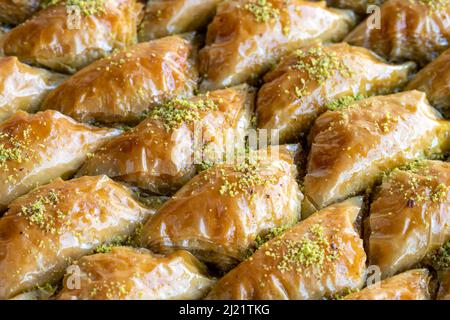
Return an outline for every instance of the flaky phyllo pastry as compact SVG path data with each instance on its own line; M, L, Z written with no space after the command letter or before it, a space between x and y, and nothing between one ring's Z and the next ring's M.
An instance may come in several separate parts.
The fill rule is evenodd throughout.
M277 148L277 159L271 155L274 150L267 152L260 151L237 164L218 164L200 173L185 185L169 200L162 206L154 217L146 223L142 231L142 245L157 252L171 252L177 249L184 249L190 251L200 259L222 270L227 270L246 257L249 251L256 245L258 237L264 236L275 228L283 228L295 224L300 216L300 206L303 196L296 181L297 172L294 161L294 150L290 151L288 145Z
M80 121L114 122L137 123L141 118L143 112L156 104L160 103L171 97L179 97L190 96L197 87L197 73L195 61L195 47L189 40L179 36L172 36L148 42L141 43L116 52L87 66L68 79L60 86L48 95L42 105L42 109L56 109Z
M9 209L0 220L0 249L2 253L0 257L0 298L4 299L25 290L32 289L37 286L58 281L64 274L65 269L73 259L77 259L86 254L92 253L96 247L106 244L121 237L124 238L131 235L135 229L149 217L153 212L139 204L132 196L131 192L121 185L104 176L85 177L68 181L57 180L45 186L38 188L13 202L9 205Z
M344 202L330 206L320 211L303 221L293 226L280 235L265 243L250 257L219 280L206 298L211 299L317 299L336 296L348 290L355 290L361 288L364 282L366 263L366 255L363 248L363 242L355 228L355 224L361 209L362 198L353 198Z
M351 11L339 10L326 7L325 2L313 2L298 0L277 0L257 1L235 0L233 1L225 1L218 5L216 17L208 27L206 38L206 45L200 52L200 68L204 79L202 85L204 89L218 88L256 80L275 62L284 54L301 46L307 45L316 40L333 41L340 41L355 23L355 16Z
M137 25L142 6L134 0L92 0L90 4L85 4L87 0L50 0L44 9L40 10L30 19L12 29L4 38L3 47L5 55L17 56L21 61L35 65L44 66L57 71L72 73L91 63L97 59L109 53L114 49L124 47L136 42L137 34Z
M420 70L408 84L405 90L411 90L416 89L425 92L431 104L439 110L446 116L450 115L450 48L433 61Z
M438 161L421 161L404 168L396 169L385 178L371 205L368 221L368 235L369 257L370 263L379 266L383 275L388 276L400 271L406 270L423 260L429 253L433 253L450 240L450 194L449 190L450 180L450 163Z
M344 43L325 46L317 45L297 50L283 59L280 64L264 76L264 83L258 93L257 106L258 128L279 130L280 139L282 142L289 141L298 141L300 137L308 132L318 115L329 109L335 109L341 105L366 96L392 92L398 90L404 86L415 67L414 63L406 63L398 65L389 64L381 58L369 50L359 47L350 46Z
M0 125L0 211L3 211L10 202L18 197L30 191L37 186L47 184L53 179L60 177L70 177L83 163L87 159L87 155L95 150L104 142L114 136L118 135L120 131L116 129L98 128L78 123L56 111L49 110L35 114L29 114L21 110Z
M168 255L155 254L145 249L135 249L127 247L115 247L109 252L99 253L81 258L76 264L81 270L81 281L79 289L71 288L70 281L70 275L66 276L64 287L57 298L63 300L114 299L129 300L144 299L148 300L161 299L199 299L207 292L214 283L214 279L207 277L205 266L189 253L181 250Z
M353 102L348 105L333 111L327 111L318 118L312 128L309 136L311 147L307 162L306 175L304 181L304 191L306 199L315 209L320 209L331 203L344 199L349 196L364 192L368 188L373 187L385 171L406 163L417 158L431 156L444 152L450 148L450 123L442 118L440 114L430 106L424 93L417 91L410 91L386 96L378 96Z
M352 45L361 46L368 48L390 60L397 61L413 60L423 65L433 60L441 53L449 47L450 43L450 0L388 0L383 3L380 11L372 13L378 17L371 16L367 19L371 21L364 21L349 34L344 40Z
M0 59L0 121L4 121L17 111L22 110L30 112L36 111L44 98L50 91L58 86L65 78L64 76L41 69L32 67L20 62L16 57L5 57Z
M78 173L79 176L105 174L111 177L122 180L148 191L159 194L172 194L181 187L196 174L198 160L201 160L203 165L207 166L215 161L219 161L227 151L225 147L227 143L240 143L243 147L251 121L251 114L253 110L254 90L246 85L233 88L218 90L188 98L176 98L151 109L144 115L144 119L140 124L110 141L97 151L93 155L83 166ZM197 157L203 154L203 159Z
M194 31L205 28L215 14L217 6L222 0L148 0L143 20L140 26L138 35L141 41L148 41L170 35Z
M0 0L0 300L273 300L450 300L450 11L450 0Z

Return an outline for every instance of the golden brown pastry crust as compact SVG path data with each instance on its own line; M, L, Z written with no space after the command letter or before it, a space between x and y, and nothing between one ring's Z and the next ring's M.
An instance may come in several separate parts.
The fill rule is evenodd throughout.
M80 121L119 122L136 122L140 120L144 111L168 98L176 96L190 96L196 88L198 75L193 59L195 49L190 41L179 36L173 36L136 45L95 62L81 70L48 95L42 105L43 109L56 109Z
M222 0L149 0L146 6L144 17L139 29L139 37L140 41L147 41L170 35L194 31L204 27L212 18L216 10L217 5Z
M3 47L5 55L17 56L21 61L36 65L44 66L57 71L72 73L91 63L95 60L104 56L114 49L124 47L136 42L137 36L137 25L142 5L133 0L105 0L105 12L88 15L81 13L80 26L74 24L72 27L71 22L77 20L70 17L65 3L53 5L36 13L31 19L11 30L5 37Z
M360 291L348 295L344 297L344 300L430 300L429 283L431 278L428 269L416 269L414 270L410 270L369 286Z
M85 177L68 181L57 180L47 185L36 189L11 203L8 210L0 220L0 299L8 298L39 285L60 280L71 261L91 252L98 246L131 234L137 226L145 220L153 211L144 207L134 200L129 190L105 176Z
M300 212L300 204L303 197L296 181L296 169L292 156L285 146L277 147L279 159L258 152L259 158L255 163L220 164L200 173L191 180L160 208L158 212L144 227L142 233L142 245L156 252L171 252L178 249L189 250L201 260L212 263L219 269L226 270L245 258L249 250L255 243L257 236L269 232L272 228L292 225L298 220Z
M450 43L450 0L440 1L404 0L388 0L382 5L379 14L381 18L380 27L373 26L364 21L351 32L344 40L350 44L369 48L379 54L392 61L415 61L423 65L433 60L441 53L449 47Z
M3 23L9 24L16 25L21 23L30 17L39 7L41 0L0 0L0 24Z
M4 210L9 203L18 197L28 192L37 186L45 184L58 177L66 177L75 172L87 158L87 154L92 152L108 139L119 134L120 130L112 129L98 128L78 123L56 111L49 110L35 114L29 114L20 110L6 121L0 124L0 211Z
M449 269L438 272L438 274L440 285L437 297L438 300L450 300L450 269Z
M150 116L136 127L108 142L90 158L80 170L78 175L92 175L103 174L122 180L146 190L159 194L173 194L196 174L196 167L197 157L202 154L207 157L211 153L212 161L217 160L212 157L216 154L223 155L226 150L226 135L232 132L235 139L244 143L251 120L251 114L253 110L254 90L245 85L238 87L214 91L207 94L186 99L177 99L172 101L187 102L187 106L176 103L176 107L187 112L191 109L190 105L200 102L212 103L214 107L200 111L195 122L186 121L180 122L180 127L168 128L165 119L155 118Z
M219 280L208 295L206 299L234 299L247 300L284 299L307 300L321 299L333 296L347 290L354 290L363 287L366 267L366 255L364 251L362 240L354 226L361 209L362 198L354 198L344 202L327 207L289 229L279 236L267 242L250 257ZM323 260L314 259L321 256Z
M360 14L362 14L369 13L368 9L370 5L379 5L385 1L386 0L327 0L328 5L335 7L346 9L351 9Z
M62 75L49 72L43 69L34 68L22 63L15 57L0 57L0 122L4 121L12 115L15 111L22 110L33 112L37 110L41 102L48 92L56 87L66 78Z
M409 269L418 263L430 253L442 246L446 241L450 240L450 163L438 161L424 161L411 170L394 170L383 183L380 190L371 206L368 221L369 230L368 247L370 264L379 266L384 277L393 275L398 272Z
M438 112L430 106L426 99L425 94L417 91L409 91L385 96L378 96L358 101L343 110L327 111L317 119L311 131L310 138L312 143L307 165L307 172L304 183L304 192L309 201L318 209L352 195L358 194L371 187L380 179L384 171L394 168L416 158L444 152L449 149L450 122L444 120Z
M349 46L346 42L327 46L315 45L295 52L283 59L277 67L264 76L265 83L258 92L257 107L258 127L266 129L278 129L281 143L286 142L298 141L301 135L308 131L316 117L325 111L327 104L347 96L367 96L392 92L402 88L406 83L414 68L414 63L407 63L400 65L387 64L382 58L364 48Z
M219 4L215 18L208 28L206 45L200 52L200 70L204 77L202 84L202 89L209 89L235 85L243 82L254 81L282 56L288 52L301 46L308 45L319 39L326 41L340 41L355 23L353 12L327 8L325 2L312 2L297 0L268 0L266 5L272 5L272 10L279 10L279 14L274 14L265 20L245 7L254 4L254 0L235 0L233 1L225 1Z
M421 70L416 75L407 86L405 90L411 90L416 89L425 92L431 104L443 112L446 116L450 116L450 49L448 49L437 58Z
M155 254L145 249L135 249L127 247L114 247L111 252L82 257L74 266L80 267L80 289L70 289L66 280L70 280L70 275L66 277L63 288L56 299L62 300L146 300L199 299L203 297L215 281L207 276L205 267L193 256L186 251L178 251L166 256Z

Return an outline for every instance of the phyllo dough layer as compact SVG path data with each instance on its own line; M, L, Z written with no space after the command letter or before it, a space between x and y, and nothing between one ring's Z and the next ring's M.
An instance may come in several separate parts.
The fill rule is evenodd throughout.
M68 181L57 180L47 185L36 189L10 204L9 209L0 220L0 299L8 298L23 291L60 280L64 274L66 268L72 261L92 252L97 247L131 235L139 224L143 223L153 211L144 207L135 200L129 190L105 176L85 177Z
M80 284L79 288L71 288L71 275L69 274L65 279L63 288L57 298L61 300L165 300L198 299L202 298L215 281L207 276L206 269L196 258L186 251L178 251L165 256L152 253L145 249L135 249L128 247L113 247L110 252L97 254L83 257L73 265L81 270Z

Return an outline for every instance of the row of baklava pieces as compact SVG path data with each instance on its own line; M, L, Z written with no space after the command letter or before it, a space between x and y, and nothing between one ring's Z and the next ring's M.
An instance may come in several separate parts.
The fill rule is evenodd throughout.
M369 48L386 59L394 61L415 61L423 65L433 60L447 48L450 40L449 25L450 6L448 0L431 1L417 0L388 0L376 12L349 34L358 21L354 11L330 8L323 3L297 0L241 0L223 1L213 0L203 1L149 1L141 31L147 34L140 41L146 41L172 34L197 30L209 22L210 17L215 16L208 27L205 47L200 51L201 71L203 78L202 89L214 89L230 86L257 79L285 54L295 49L318 40L336 42L345 39L350 44ZM133 0L94 1L90 8L81 0L67 3L54 1L46 8L36 13L32 18L17 26L5 35L1 46L6 55L18 57L21 61L63 72L73 73L118 48L126 47L135 43L142 6ZM3 0L0 4L4 22L8 20L8 14L17 13L16 5L7 0ZM367 1L347 1L337 0L330 4L356 9L366 6ZM67 9L66 5L77 6L83 10L76 20ZM10 20L18 19L11 15Z
M381 127L382 131L388 131L389 133L389 122L390 122L388 118L391 118L387 116L389 113L390 112L386 112L381 116L385 117L381 119ZM403 104L406 100L407 102L407 96L403 96L401 100L403 100L401 104ZM11 175L7 176L7 180L10 180L15 178L13 177L9 178L11 177L9 176ZM380 124L376 124L376 127L377 131L379 126L380 128ZM416 96L416 101L417 99L417 94ZM21 170L16 170L19 171L23 171ZM13 172L14 170L10 171ZM437 119L432 119L435 120ZM429 124L431 124L430 122ZM387 124L387 128L386 126ZM22 169L21 167L20 169ZM387 119L384 119L385 118Z
M429 12L416 18L402 16L418 23L411 34L393 34L394 39L404 39L403 45L409 54L393 60L413 60L398 64L390 64L370 50L344 43L328 45L311 45L311 40L338 41L349 31L344 13L321 6L314 2L302 2L298 11L311 19L310 24L304 21L295 28L295 40L280 41L281 34L274 31L273 21L255 23L253 14L238 6L228 10L241 10L236 21L228 21L219 14L215 17L226 25L256 25L260 27L240 38L241 32L234 32L227 46L212 42L200 51L198 64L196 60L197 49L192 35L167 37L134 45L91 63L101 57L91 46L78 55L70 51L74 44L84 43L79 38L84 37L92 19L99 19L104 16L83 16L87 25L81 30L61 29L47 24L55 20L46 17L59 14L65 25L68 18L66 11L59 12L52 6L46 9L43 18L36 17L10 31L4 38L4 47L25 46L26 55L14 50L4 50L11 56L0 59L0 79L3 98L0 104L0 120L5 120L18 110L33 112L39 109L56 109L80 122L123 123L134 125L141 120L144 112L170 98L192 96L198 89L199 69L205 78L200 89L222 87L245 82L263 75L272 61L276 61L288 51L308 45L285 56L277 66L265 74L256 102L258 129L278 129L280 143L296 141L308 132L316 118L328 108L335 109L362 97L395 92L403 88L416 70L416 63L433 60L409 82L405 90L417 89L426 92L431 104L446 114L450 103L449 68L450 54L447 50L434 60L447 46L435 47L429 43L431 35L419 28L430 24L442 26L438 33L441 44L445 42L447 29L445 25L450 8L425 10L423 3L411 1L406 3L394 1L393 6L402 4L406 6L396 9L403 14ZM88 65L69 78L20 63L19 60L49 67L70 65L66 58ZM336 15L342 29L333 24L322 26L319 12ZM209 68L227 81L204 85L215 77L204 71ZM410 42L428 50L430 58L425 60ZM328 30L322 34L301 32L305 26L317 30ZM214 27L210 27L207 38L214 38ZM369 47L379 53L378 48L364 43L356 43ZM59 55L63 48L69 48L67 54ZM330 38L338 30L341 36ZM61 44L53 48L48 42ZM98 29L87 33L98 34ZM216 35L218 39L228 37ZM420 45L424 40L428 45ZM307 38L296 39L301 35Z
M403 87L411 73L411 62L400 65L388 64L366 49L342 43L325 46L316 45L290 55L266 76L267 81L257 93L247 84L183 98L185 91L174 89L169 83L193 89L196 78L191 75L189 57L192 48L189 41L178 36L171 36L135 46L131 49L97 61L71 77L46 96L41 109L57 109L80 121L121 122L138 125L124 132L123 128L99 128L80 123L56 111L49 110L32 114L20 111L10 116L11 112L40 99L32 92L45 83L46 75L19 62L13 57L1 58L0 82L5 102L4 112L5 120L0 125L0 163L5 169L0 172L0 210L4 210L9 203L38 185L46 184L54 178L69 176L80 168L79 175L105 175L125 181L152 193L170 196L196 174L196 168L222 160L229 150L243 145L247 136L260 147L264 145L299 141L302 136L308 136L303 157L307 162L304 192L308 201L304 211L318 209L371 187L380 173L419 157L431 157L448 151L448 123L429 103L425 93L414 90L416 83L432 74L434 82L429 96L433 102L438 94L447 104L449 54L445 53L418 73L402 93L388 94ZM162 103L145 104L153 94L168 89L181 96ZM258 131L253 131L255 100Z
M156 211L137 202L126 187L104 176L82 177L66 181L58 180L36 189L13 202L0 221L0 292L2 298L29 299L43 298L56 293L56 299L197 299L205 296L209 299L394 299L406 300L438 298L449 299L449 240L449 195L450 163L433 160L418 161L394 170L384 178L370 205L370 212L365 222L365 245L360 235L363 197L354 197L328 206L297 223L302 196L292 172L295 168L292 158L296 148L280 146L277 161L258 151L257 163L245 166L220 165L200 173ZM202 261L228 272L218 280L210 276ZM237 186L233 195L222 187L231 185ZM432 279L432 275L425 267L431 267L436 273L438 281ZM62 289L55 287L65 273ZM256 236L258 230L278 225ZM258 180L248 189L249 181L253 178ZM132 244L153 250L131 248Z
M162 255L184 248L201 260L225 272L241 262L214 286L209 298L250 299L316 299L335 296L362 287L367 273L365 250L358 231L353 227L363 205L360 198L339 202L373 187L385 172L386 176L371 205L366 231L369 263L384 278L428 260L439 271L448 267L449 213L449 163L441 161L412 160L444 154L449 148L450 125L428 103L424 94L417 91L406 92L363 99L337 111L327 111L317 119L310 135L311 143L302 193L297 182L295 159L304 158L302 151L290 146L271 146L268 151L251 151L241 162L216 164L196 175L192 160L188 160L188 170L173 176L174 165L168 160L191 159L190 148L184 148L192 129L183 122L180 127L168 127L167 118L149 118L137 127L108 141L93 155L89 153L110 137L118 134L118 130L97 128L79 123L55 111L40 112L34 115L20 112L0 125L1 200L6 212L0 220L0 292L2 298L10 298L19 293L57 282L75 259L80 261L71 268L60 297L99 298L165 298L202 297L214 281L206 276L202 265L189 254L183 253L191 263L176 267L166 261L174 256L154 256L147 252L138 252L146 263L138 264L132 249L125 249L125 258L115 249L108 253L82 257L95 251L110 251L109 245L136 243ZM111 180L106 175L84 176L98 174L97 169L135 185L170 190L177 184L184 186L157 210L137 202L126 187ZM218 107L206 112L210 121L229 118ZM75 179L48 181L75 171L88 158ZM430 276L422 269L420 281L425 293ZM239 109L245 108L245 97L237 103ZM226 112L237 107L233 104L226 104ZM304 220L296 224L301 211ZM180 281L167 281L172 277L179 277ZM173 136L182 140L169 140Z

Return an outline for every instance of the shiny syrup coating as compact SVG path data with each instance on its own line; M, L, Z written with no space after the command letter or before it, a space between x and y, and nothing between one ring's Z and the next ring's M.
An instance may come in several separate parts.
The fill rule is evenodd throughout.
M56 111L49 110L33 114L29 114L23 111L18 111L14 115L4 122L0 123L0 176L0 211L3 211L10 202L38 186L46 184L58 177L70 177L83 163L87 159L87 155L95 150L104 142L120 133L118 129L98 128L78 123Z
M179 36L172 36L152 41L136 44L93 63L76 73L55 90L49 94L43 103L42 109L56 109L80 121L85 121L134 123L139 122L144 111L170 97L185 96L192 95L197 86L197 72L195 62L193 58L195 49L190 41Z
M154 0L148 2L142 23L140 24L138 36L140 41L148 41L170 35L194 31L204 28L212 19L215 13L217 6L222 0Z
M424 65L438 57L440 53L449 48L450 42L450 4L449 0L435 1L411 0L388 0L383 3L380 11L372 14L381 17L379 28L377 24L373 25L375 17L370 17L355 28L344 40L350 44L357 46L362 46L370 49L391 61L415 61L422 65Z
M0 59L0 122L5 120L17 111L22 110L30 112L35 112L39 108L40 104L47 94L58 86L65 78L65 76L47 71L43 69L31 67L22 63L15 57L5 57Z
M320 299L324 297L331 297L347 290L353 290L361 288L364 282L366 266L366 255L364 251L362 240L354 226L356 219L361 210L362 198L352 198L341 203L333 205L316 213L307 219L300 222L280 235L265 243L249 258L243 262L219 280L208 295L206 299L238 299L249 300L292 299L297 300ZM302 255L308 257L306 246L315 248L315 253L324 258L321 264L313 263L308 258L301 260ZM314 240L314 228L320 228L319 239Z
M202 260L213 264L218 268L226 271L245 258L258 236L268 232L273 228L293 225L299 219L302 196L296 181L296 170L291 153L284 147L277 148L279 159L273 159L268 155L264 155L260 152L258 160L253 164L220 164L200 173L187 183L169 200L163 205L153 219L149 220L142 230L142 245L156 252L171 252L180 248L191 252Z
M448 188L450 181L450 164L442 161L424 161L416 170L394 170L385 180L371 205L368 220L368 247L370 264L379 266L383 277L390 276L410 268L423 260L427 255L432 253L450 240L450 192Z
M200 151L212 154L211 162L217 159L213 155L223 155L226 151L225 145L228 135L232 135L235 140L244 143L250 125L253 108L254 90L247 85L237 87L213 91L206 95L201 95L185 99L176 99L174 103L179 110L180 115L200 102L212 103L213 108L202 110L195 114L197 118L193 121L184 120L179 127L168 129L164 119L149 116L137 126L108 142L89 159L85 163L78 173L79 176L88 175L106 174L110 177L122 180L153 193L171 195L196 175L196 166L201 159L197 159ZM183 103L187 106L179 105Z
M70 288L70 275L66 276L63 288L56 299L63 300L163 300L198 299L202 298L214 283L214 279L207 276L206 269L196 258L186 251L178 251L168 255L161 255L155 254L145 249L136 249L128 247L113 247L110 252L97 254L83 257L73 266L79 266L81 270L80 289Z
M45 186L38 188L13 202L9 205L9 209L0 220L0 281L2 285L0 289L0 299L9 298L18 293L59 280L64 274L66 269L72 261L92 252L97 247L110 242L115 239L124 238L132 234L137 226L142 223L154 212L144 207L135 200L129 190L105 176L95 176L63 181L59 179Z
M216 16L208 28L206 39L206 45L200 52L199 56L201 72L204 78L201 88L204 90L223 87L256 80L269 69L271 65L288 52L311 43L317 40L330 41L340 41L355 23L355 15L350 11L327 8L325 2L314 2L295 0L268 0L276 12L267 19L261 18L253 12L246 9L247 0L223 1L218 7Z
M415 63L406 63L397 65L389 64L371 51L364 48L350 46L344 42L327 46L317 45L298 50L284 58L276 67L264 76L264 83L258 93L257 104L258 128L279 130L280 142L288 142L297 141L308 132L317 117L327 109L327 104L348 96L367 96L381 94L385 94L399 90L405 85L415 68ZM328 65L325 70L313 65L313 61Z
M136 27L142 7L134 0L105 0L104 5L104 10L93 14L87 14L81 12L79 20L70 16L65 2L50 6L38 12L30 19L12 29L5 37L3 41L3 48L5 55L16 56L23 62L46 67L60 72L73 73L96 60L106 55L115 49L127 46L137 41L137 34Z
M426 269L415 269L397 275L365 288L361 291L350 294L344 297L345 300L430 300L430 292L429 283L431 279L429 271Z
M324 112L316 121L310 133L311 148L307 162L307 171L304 182L304 192L306 197L316 209L322 208L336 201L361 192L374 186L381 178L384 171L393 169L417 158L445 152L450 148L449 141L450 123L442 118L440 114L430 106L424 93L417 91L409 91L390 95L374 97L358 101L341 110Z
M450 49L448 49L418 72L408 84L405 90L418 90L426 93L431 104L441 111L446 116L450 115Z

